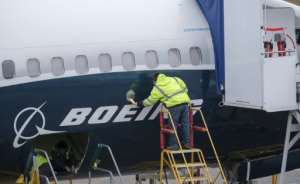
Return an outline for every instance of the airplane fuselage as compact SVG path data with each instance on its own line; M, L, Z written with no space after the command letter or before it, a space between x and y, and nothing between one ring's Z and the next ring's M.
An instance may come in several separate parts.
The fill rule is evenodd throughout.
M74 150L78 168L81 173L89 169L97 144L102 143L111 146L122 169L129 171L141 170L142 166L154 162L156 167L160 157L158 113L160 109L160 105L144 108L138 108L126 102L126 93L129 89L134 88L137 100L142 100L148 96L153 85L151 76L158 71L174 76L179 76L186 82L193 105L202 107L214 140L222 158L242 160L248 157L258 157L262 155L262 150L269 154L277 153L283 142L287 113L268 114L262 111L220 106L221 96L216 93L213 47L209 27L197 3L192 0L133 0L89 1L76 0L71 3L66 0L55 0L44 2L29 0L23 6L17 1L8 0L0 2L0 22L2 26L0 37L0 60L2 64L0 72L0 101L2 105L0 113L0 164L0 172L18 173L24 171L29 153L33 148L41 148L51 152L55 143L64 139ZM202 148L209 158L212 154L208 147L208 141L205 135L197 134L195 140L196 146Z

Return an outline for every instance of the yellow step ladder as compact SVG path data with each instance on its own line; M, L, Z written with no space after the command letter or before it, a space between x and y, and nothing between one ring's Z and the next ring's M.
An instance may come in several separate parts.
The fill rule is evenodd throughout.
M166 149L164 149L161 153L161 163L160 180L162 184L163 172L163 168L165 167L165 163L168 168L170 168L178 184L182 184L182 183L202 181L203 182L212 183L212 178L210 174L202 152L200 149L187 149L175 151ZM198 173L198 169L201 169L201 174Z
M218 183L218 179L222 181L223 184L228 184L227 180L225 175L218 155L208 128L203 114L201 108L192 108L190 114L190 127L192 131L196 130L200 130L204 132L208 135L209 141L218 164L218 169L219 171L217 175L213 177L207 165L206 160L203 153L201 149L196 148L188 149L183 149L178 136L177 130L170 112L166 109L162 108L160 115L161 137L161 147L162 149L160 163L160 184L163 184L163 178L169 176L164 176L164 169L169 168L177 183L180 184L190 183L194 184L201 183L214 184ZM179 148L178 150L165 149L164 142L164 133L174 134L176 138ZM193 121L193 114L199 113L202 122L204 127L202 128L198 126L194 128ZM171 126L169 129L164 126L164 115L167 115L170 121Z

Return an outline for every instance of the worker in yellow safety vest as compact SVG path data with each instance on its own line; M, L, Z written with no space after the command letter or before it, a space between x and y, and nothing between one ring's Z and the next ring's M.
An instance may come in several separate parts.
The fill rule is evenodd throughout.
M154 86L151 91L150 96L142 101L137 101L137 106L141 107L154 105L158 102L163 103L170 112L174 122L176 128L180 122L182 125L182 139L183 147L187 149L190 148L189 131L189 123L188 119L189 109L189 105L192 104L188 94L188 90L184 81L177 77L170 77L164 74L160 73L155 73L153 77ZM174 135L169 137L169 145L168 149L172 149L173 150L178 149L178 145L176 139Z

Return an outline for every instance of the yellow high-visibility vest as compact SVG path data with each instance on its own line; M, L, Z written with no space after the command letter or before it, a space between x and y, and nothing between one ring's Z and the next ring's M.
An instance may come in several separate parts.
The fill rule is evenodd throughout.
M183 80L177 77L169 77L163 74L159 74L156 82L155 83L153 88L149 97L144 100L143 103L144 106L148 106L153 105L159 101L163 103L167 108L172 107L181 104L186 103L190 105L191 101L188 95L188 90Z

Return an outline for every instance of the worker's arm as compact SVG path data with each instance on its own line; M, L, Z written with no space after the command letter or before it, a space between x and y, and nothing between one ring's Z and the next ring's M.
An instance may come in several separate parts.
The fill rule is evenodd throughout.
M141 102L138 102L138 106L150 106L155 104L163 97L161 93L154 87L151 92L149 97L145 99Z

